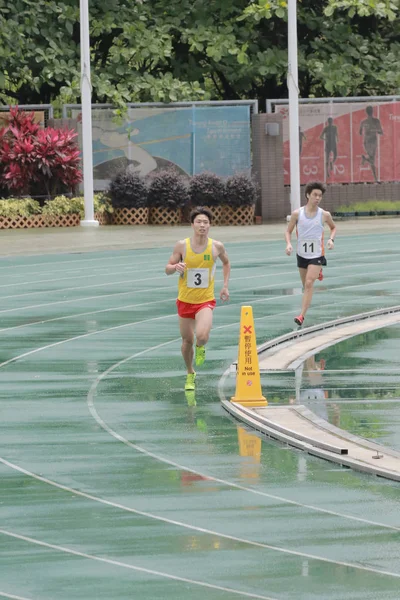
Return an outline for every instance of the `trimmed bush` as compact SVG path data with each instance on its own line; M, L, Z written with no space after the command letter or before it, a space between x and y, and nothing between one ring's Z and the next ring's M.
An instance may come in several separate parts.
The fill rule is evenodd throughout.
M24 217L28 217L32 215L36 215L41 214L41 208L39 202L30 198L17 199L12 197L7 199L0 199L0 216L3 217L14 218L20 216Z
M211 172L204 172L192 176L190 183L190 204L193 206L207 206L211 207L216 206L220 206L225 203L225 182L223 178Z
M179 208L183 208L189 201L189 196L188 187L185 178L173 169L165 169L149 174L146 180L148 187L148 203L151 208L164 208L172 210Z
M111 203L114 209L121 208L126 208L130 209L148 207L148 195L146 186L143 179L137 174L128 169L127 170L119 172L110 183L109 192Z
M84 197L81 196L69 198L62 195L50 200L45 201L42 211L43 215L58 216L72 214L79 214L82 219L84 216ZM97 213L112 212L112 208L106 195L102 193L94 195L94 212Z
M236 174L227 178L225 186L225 204L233 207L248 206L255 205L258 197L258 186L252 178L246 174L242 173L243 174Z

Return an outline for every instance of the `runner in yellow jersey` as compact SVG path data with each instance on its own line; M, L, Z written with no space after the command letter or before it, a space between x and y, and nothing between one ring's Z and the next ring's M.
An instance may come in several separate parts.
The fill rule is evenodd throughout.
M167 275L179 273L177 305L182 343L182 354L187 370L185 390L194 390L196 374L193 368L194 345L194 336L196 340L195 362L197 366L202 365L205 359L205 346L208 341L212 325L213 312L216 302L214 292L214 282L217 258L221 260L223 267L223 286L220 292L220 299L226 302L229 298L228 284L230 273L230 262L223 244L208 237L212 216L211 210L201 207L197 207L190 213L190 219L193 232L191 237L177 242L165 270Z

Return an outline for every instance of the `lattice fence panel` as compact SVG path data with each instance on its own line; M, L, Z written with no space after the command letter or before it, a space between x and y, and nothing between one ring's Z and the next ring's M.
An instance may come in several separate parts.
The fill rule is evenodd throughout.
M148 224L149 216L149 209L146 207L139 208L134 208L130 209L126 208L116 209L112 215L112 220L113 224L120 225L144 225Z
M11 229L34 228L45 227L47 226L42 216L40 215L32 215L28 217L17 216L15 217L10 217L0 216L0 229Z
M81 218L77 212L72 214L60 215L46 215L45 219L46 221L46 227L68 227L79 226Z
M254 224L255 206L251 205L252 206L242 206L233 208L229 206L225 207L224 219L225 225L250 225Z
M181 209L173 210L161 207L152 207L150 211L150 221L152 224L167 225L173 225L180 224L182 220L182 213Z

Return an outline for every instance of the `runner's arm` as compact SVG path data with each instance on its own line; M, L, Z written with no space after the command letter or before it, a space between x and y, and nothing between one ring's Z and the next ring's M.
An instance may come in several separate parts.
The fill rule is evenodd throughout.
M170 276L176 272L183 274L185 269L186 265L182 260L183 254L183 241L178 241L175 245L173 252L169 259L168 263L165 268L165 273Z
M330 229L330 238L328 241L327 245L328 249L333 249L334 245L334 242L336 234L336 226L334 222L330 213L331 212L325 211L325 223L327 223Z
M230 265L230 261L227 253L223 244L220 242L215 241L214 243L217 251L217 255L220 259L222 263L223 267L223 286L220 292L220 296L221 300L225 301L229 299L229 292L228 287L231 269Z
M291 235L297 223L298 217L298 210L295 210L291 215L290 221L289 221L287 229L285 233L286 247L286 254L290 255L292 252Z

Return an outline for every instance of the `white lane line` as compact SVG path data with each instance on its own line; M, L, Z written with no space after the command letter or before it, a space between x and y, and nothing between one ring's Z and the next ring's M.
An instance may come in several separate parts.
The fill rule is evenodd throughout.
M164 517L148 512L139 510L119 503L113 502L59 483L31 472L0 457L0 462L6 466L36 480L67 492L75 496L76 495L95 502L149 519L159 521L168 524L215 537L218 537L246 545L269 550L275 550L279 552L292 554L338 565L359 568L358 564L349 563L307 554L285 548L227 534L172 519ZM208 481L218 481L211 477L207 477ZM366 567L365 570L371 570L376 571L370 567ZM382 526L391 529L398 529L388 526Z
M358 517L354 517L330 511L309 505L303 504L253 489L220 479L208 476L199 472L165 459L159 456L131 443L114 431L97 415L99 424L118 440L146 455L177 468L181 470L185 470L205 477L210 480L251 493L294 505L310 509L319 512L369 524L393 530L399 530L398 528L366 520ZM267 545L269 549L314 559L340 565L369 571L386 575L390 574L395 577L400 577L399 575L385 571L379 570L344 562L340 562L316 556ZM88 404L90 392L94 393L99 381L118 366L140 355L146 354L157 348L179 341L180 337L147 349L123 360L111 367L97 378L90 390L88 396ZM54 483L53 485L62 489L67 489L66 486ZM214 329L222 329L236 324L237 323L221 326ZM38 479L50 484L50 480L37 476ZM11 467L11 463L0 459L3 464L7 464ZM90 496L80 492L76 492L81 495ZM21 468L17 467L17 470L24 472ZM99 500L100 502L108 503L107 501ZM183 523L182 526L191 527ZM248 542L251 543L260 544L255 542ZM136 512L134 509L128 509Z
M356 517L354 517L308 505L299 503L276 496L271 495L236 484L215 478L170 461L166 460L159 456L151 453L140 447L133 444L112 430L104 423L105 429L116 438L139 451L160 461L175 466L180 469L186 470L224 484L244 490L254 494L269 497L298 506L309 508L321 512L392 529L400 530L380 523L376 523ZM140 321L134 322L76 336L37 348L12 358L0 364L0 368L17 361L22 358L77 339L85 338L102 333L135 325L146 322L176 317L175 312L174 314L151 318ZM90 389L89 394L95 389L102 378L117 366L122 364L136 357L151 351L159 346L155 346L127 358L113 366L102 374L94 383ZM291 310L277 315L266 315L262 317L255 318L255 321L261 321L270 318L276 319L279 315L291 314ZM237 326L239 322L236 321L232 323L213 328L213 332L230 327ZM161 345L166 345L180 341L179 337ZM321 306L331 306L331 302L326 304ZM255 302L264 302L267 300L263 299ZM337 304L345 304L349 302L335 303ZM98 416L100 425L101 418Z
M245 597L266 600L278 600L269 596L260 595L222 586L201 581L174 575L164 572L137 566L132 564L81 552L64 546L48 543L34 538L8 531L4 529L0 529L0 533L7 536L36 545L83 558L100 562L119 567L144 573L151 575L202 587L220 591L227 592Z
M141 321L131 322L108 328L101 329L96 331L75 336L26 352L10 359L0 364L0 368L41 351L66 343L91 336L131 326L150 321L176 317L176 313L147 319ZM272 297L259 299L252 302L252 304L272 302L276 300L275 296ZM351 286L345 286L337 289L349 289L374 285L375 283L371 284L363 284ZM350 304L355 301L352 299L344 302L334 302L335 306ZM239 321L234 321L233 323L214 328L214 330L237 325ZM235 303L231 302L230 304L219 308L223 308L227 309L244 303L241 302ZM280 315L291 314L291 310L286 312L271 316L274 318ZM260 317L254 320L262 320L269 317L272 315L265 315L264 317ZM331 306L332 302L325 304L320 304L319 307ZM282 300L291 298L291 296L286 296L279 298ZM380 283L386 283L385 281Z
M29 269L29 273L14 273L7 276L10 278L24 278L24 282L17 282L1 285L0 289L13 286L22 285L29 285L35 283L42 283L56 281L61 281L71 279L78 279L87 276L95 277L99 274L103 275L108 267L115 275L119 269L123 272L143 272L143 267L136 269L132 269L132 263L135 263L137 257L132 256L128 262L124 263L114 263L105 267L105 266L81 268L67 269L62 269L62 274L72 273L71 277L65 277L54 279L54 276L47 279L39 280L36 278L44 273L41 271L36 272ZM290 259L281 251L274 253L269 252L267 258L260 256L260 252L246 252L241 251L237 256L233 250L229 254L232 263L236 260L240 263L244 259L254 259L249 267L255 267L260 263L264 265L267 264L278 267L277 261L286 262ZM154 267L156 273L165 265L168 256L152 261L148 255L140 255L147 258L145 266L147 272ZM375 255L377 248L364 250L356 250L350 255L369 253ZM45 274L50 275L54 272L56 275L60 273L59 263L54 262L54 271L46 269ZM349 250L344 251L335 251L334 257L349 256ZM86 275L75 275L77 273L86 271ZM26 281L27 274L33 278L30 281ZM349 268L354 265L341 265L345 268ZM385 249L380 249L380 253L385 253ZM369 264L382 264L378 262ZM397 261L389 261L390 264ZM28 269L30 265L25 265ZM295 259L294 255L291 260ZM101 258L98 262L102 262Z
M94 250L90 252L81 254L87 254L112 253L112 256L98 256L94 258L85 258L65 260L18 264L19 265L1 265L1 260L11 260L15 258L22 258L19 256L11 257L0 259L0 270L25 268L31 271L33 267L46 267L51 266L58 270L58 265L72 265L77 263L84 268L86 263L113 261L120 258L124 259L149 258L149 253L151 258L157 259L158 253L160 251L160 260L168 257L168 250L171 254L172 243L171 245L154 248L148 248L147 252L141 253L144 249L142 248L136 248L127 249L120 254L113 250ZM278 245L283 248L284 241L276 240L267 241L257 240L258 241L234 242L228 242L224 245L230 248L230 255L237 249L239 253L239 257L247 253L242 248L248 246L255 250L259 250L270 249L270 245ZM340 235L340 239L344 239L347 244L356 246L355 253L361 253L378 251L384 253L386 248L381 248L380 240L374 239L374 247L364 250L359 250L359 243L370 238L371 233L366 233L357 235ZM389 251L393 249L393 245L390 245L390 234L384 233L373 234L376 238L380 235L385 236L382 243ZM56 253L52 256L64 256L69 253ZM341 251L336 249L335 254ZM282 232L286 229L283 225ZM257 244L260 248L254 248ZM71 257L74 253L69 254ZM280 254L284 255L284 251Z
M18 596L4 592L5 591L0 590L0 597L9 598L7 599L16 600L32 600L25 597Z
M181 470L185 470L223 484L257 495L277 500L300 507L335 516L368 524L386 528L393 530L400 531L400 528L394 527L377 522L372 521L321 508L311 505L304 504L233 483L228 481L212 477L208 475L171 461L150 452L139 446L133 444L112 430L99 416L96 411L92 398L95 390L99 382L110 372L122 364L137 357L152 351L160 345L147 349L124 359L101 374L92 385L88 394L88 405L91 401L93 408L93 414L94 418L98 419L99 424L115 438L138 451L161 462L171 465ZM0 365L0 368L9 364L15 362L24 357L80 338L84 338L101 333L150 321L176 317L176 313L162 317L156 317L148 319L85 334L64 340L38 348L8 360ZM213 331L221 330L229 327L238 326L238 321L213 328ZM255 321L261 321L271 318L275 319L278 315L266 315L266 316L255 318ZM162 346L179 342L181 338L178 337L162 344ZM279 315L292 314L290 311ZM330 302L325 306L331 306Z
M155 575L206 587L213 589L217 589L243 595L247 597L260 598L268 600L274 600L269 597L261 596L229 588L222 587L197 580L188 579L162 572L144 568L129 564L84 553L67 548L63 546L52 544L33 538L19 534L0 528L0 534L4 535L59 551L69 553L85 558L96 560ZM400 578L400 574L385 570L361 565L344 561L338 561L311 554L270 545L253 542L254 545L267 549L298 557L304 558L347 568L396 578ZM236 541L241 542L240 537ZM203 529L199 528L200 532Z
M144 448L131 442L115 431L100 417L94 403L95 392L100 382L114 370L127 362L170 344L180 342L180 337L167 342L154 346L132 355L120 361L112 366L97 377L89 390L87 397L88 408L93 417L100 426L114 438L144 455L181 470L187 471L223 485L228 486L257 495L285 503L330 515L385 528L396 531L400 531L400 527L396 527L334 511L329 510L287 499L283 497L271 494L222 479L214 477L181 464L167 459ZM230 327L232 325L225 325L214 328L214 330Z
M39 308L63 304L69 304L89 300L98 300L106 298L114 297L118 297L137 293L130 290L131 291L125 292L121 292L114 294L105 294L79 298L38 304L25 306L9 309L1 310L0 314L27 310L34 308ZM169 291L169 288L149 288L149 290L144 291L155 291L164 290Z
M107 312L122 310L128 308L138 307L151 304L164 303L168 301L172 302L176 297L176 291L174 296L170 298L153 302L149 302L136 304L131 304L105 309L80 313L74 313L65 316L44 320L33 321L19 325L0 329L0 333L34 325L61 320ZM45 304L41 305L32 305L28 307L23 307L1 311L0 314L6 312L13 312L13 311L44 306L48 306L50 304ZM282 286L281 284L272 284L265 289L271 289ZM117 294L111 294L113 297L125 294L131 294L135 292L130 291ZM90 299L104 297L108 297L109 295L105 296L100 296L88 297L85 299ZM73 300L69 301L61 301L59 303L76 302L79 300ZM388 294L388 296L397 295L395 294ZM225 307L229 308L230 304ZM154 290L158 288L150 288ZM257 288L261 290L265 288ZM168 288L160 288L163 289L170 289ZM59 304L56 301L54 304ZM85 298L80 299L84 300Z
M45 283L52 283L65 281L82 279L99 278L99 275L109 279L109 275L104 269L95 269L96 272L91 271L82 275L77 275L74 269L74 275L56 278L50 277L46 279L38 280L36 277L31 280L27 281L25 276L24 281L4 284L0 285L0 289L14 287L27 286ZM118 277L122 275L132 275L136 273L143 274L143 267L136 269L127 267L119 272L115 267L119 265L112 265L112 271L111 276ZM248 265L248 268L259 268L258 261L264 266L266 262L270 263L278 269L280 267L276 263L276 258L265 260L261 259ZM157 262L157 268L154 272L154 276L146 279L136 279L135 282L147 281L157 279L163 274L161 265ZM329 266L329 273L338 269L342 271L346 269L350 269L354 270L354 264L345 265L341 264L339 267ZM391 266L400 262L399 260L389 260L385 259L385 266ZM377 265L383 265L380 260L375 262L368 262L368 268ZM244 277L247 279L258 277L264 277L271 276L270 272L269 275L255 275ZM25 295L29 295L47 292L48 290L39 290ZM67 288L61 287L57 289L49 291L55 292L67 289L77 289L75 288ZM278 273L281 275L292 273L292 270ZM150 272L149 266L146 262L146 273ZM17 296L5 296L2 298L19 297ZM112 281L103 285L113 285ZM123 281L127 282L127 278Z
M39 283L62 281L73 279L73 280L98 276L98 275L90 273L92 274L59 278L52 278L41 280L35 279L31 281L18 282L1 285L0 289L10 287L14 287L20 285L29 285ZM268 259L260 258L259 253L250 253L252 254L241 253L238 259L248 258L253 256L257 259L248 267L257 267L257 263L260 263L264 265L270 263L275 264L277 259L281 258L282 262L288 258L282 253L280 253L274 256L269 255ZM115 276L121 275L115 268L117 265L110 265ZM349 252L336 252L334 256L348 256ZM371 249L366 251L362 250L352 252L352 255L368 252L371 252ZM353 268L355 267L352 265L341 265L340 269ZM44 290L21 295L30 295L48 291L49 290ZM386 264L394 264L400 261L393 260L395 261L386 261ZM50 290L56 292L62 289L83 289L81 288L59 288L59 290ZM132 270L132 273L139 272L143 272L143 268L138 270ZM373 263L368 263L369 266L382 263L377 262ZM235 257L232 253L231 262L234 262ZM10 298L19 296L5 296L4 298ZM160 268L160 262L156 262L158 268ZM100 270L103 275L104 272L104 268ZM130 269L124 269L124 271L130 272ZM148 270L148 265L146 261L146 270ZM148 280L156 278L156 274L154 278L146 279ZM32 275L31 270L28 274ZM146 280L137 280L141 282ZM103 284L107 286L111 284ZM57 268L57 273L60 271Z
M100 299L110 297L115 297L130 294L135 294L163 290L168 290L172 288L174 284L172 280L171 285L167 285L160 287L135 290L131 290L127 292L121 292L114 294L105 294L74 299L51 302L25 306L2 310L0 312L2 314L17 311L27 310L31 308L37 308L45 306L50 306L60 304L78 302L93 299ZM380 285L384 283L395 283L399 281L391 279L377 282L371 282L367 284L358 284L354 286L346 286L330 287L328 291L335 291L343 289L352 289L355 287L375 285ZM251 279L261 279L265 277L270 277L270 273L265 275L239 276L231 279L231 282L240 282ZM80 290L95 287L97 286L83 286L75 288L61 288L57 290L53 290L54 293L58 293L73 290ZM281 281L280 283L257 287L257 290L279 288L284 285ZM386 271L382 270L375 272L369 272L368 275L381 275L385 273L393 273L391 269ZM279 273L283 276L287 274L294 277L293 270L286 271ZM13 298L30 295L32 294L22 294L15 296L8 296L0 299L9 298ZM350 274L346 276L331 277L330 280L338 278L341 279L354 276ZM109 284L104 284L104 288L117 283L123 282L114 282ZM137 281L143 281L159 279L159 277L140 280ZM47 293L43 290L39 292L32 292L34 294ZM349 268L354 269L353 264ZM220 284L219 280L215 283ZM286 280L285 285L288 285ZM323 293L325 289L320 292Z
M13 330L31 326L34 325L41 324L69 319L73 319L78 317L94 315L96 314L110 312L115 312L128 309L136 308L144 306L148 306L156 304L162 304L168 302L172 304L176 297L176 295L167 299L135 304L131 304L94 311L72 314L65 316L42 320L36 321L6 328L0 329L0 333L6 333Z

